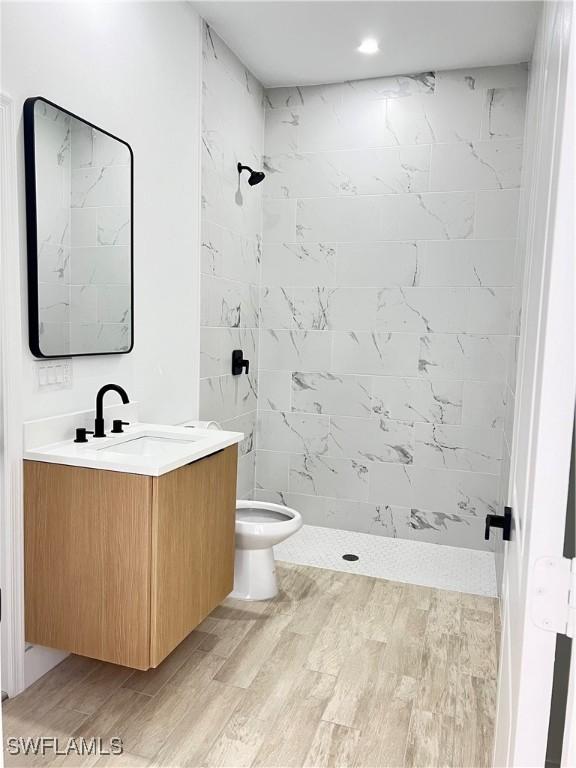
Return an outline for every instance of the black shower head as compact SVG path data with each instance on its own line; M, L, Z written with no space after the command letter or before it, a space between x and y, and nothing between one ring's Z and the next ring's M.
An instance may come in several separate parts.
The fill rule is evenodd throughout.
M258 184L263 181L265 177L265 173L261 171L255 171L249 167L238 163L237 168L239 174L244 170L251 172L248 181L249 185L253 186Z
M251 186L258 184L265 179L265 173L261 171L252 171L249 177L248 182Z

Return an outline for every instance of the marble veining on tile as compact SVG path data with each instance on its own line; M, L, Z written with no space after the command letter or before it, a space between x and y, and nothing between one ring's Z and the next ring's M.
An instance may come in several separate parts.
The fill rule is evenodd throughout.
M201 281L200 388L199 418L218 421L225 428L244 432L245 437L240 446L237 493L240 498L250 497L254 491L259 335L259 279L262 251L262 188L237 185L236 163L240 160L256 168L261 168L264 126L263 88L208 25L203 26L202 201ZM232 376L230 364L232 349L242 349L251 366L249 376ZM235 122L229 123L230 104L234 104Z
M339 375L328 373L317 373L293 372L291 376L292 384L292 410L347 416L369 416L371 409L371 378L365 376Z
M512 399L505 384L512 366L518 322L517 278L515 272L515 224L527 74L523 65L383 78L302 88L276 88L265 92L208 26L204 36L204 70L201 409L205 417L232 422L245 419L244 492L274 498L292 496L315 526L327 524L389 536L484 549L480 520L487 511L498 509L499 479ZM239 156L268 173L263 185L239 193L230 171ZM257 370L242 382L231 381L228 358L232 348L244 348ZM235 133L224 120L223 95L241 105ZM55 251L49 281L56 286L67 265L65 250ZM52 333L59 333L57 294L45 301L55 308ZM121 217L116 236L110 223L105 238L120 244ZM110 307L114 317L122 317L121 301ZM245 480L255 460L257 482Z
M372 397L372 409L374 413L390 419L421 421L443 424L460 424L462 419L463 382L447 382L405 378L387 377L376 377L373 382Z
M300 508L307 524L433 544L446 544L488 552L492 544L483 539L483 516L501 506L513 397L511 392L519 314L516 226L527 77L524 64L296 88L279 88L266 91L264 215L260 300L260 389L256 496Z

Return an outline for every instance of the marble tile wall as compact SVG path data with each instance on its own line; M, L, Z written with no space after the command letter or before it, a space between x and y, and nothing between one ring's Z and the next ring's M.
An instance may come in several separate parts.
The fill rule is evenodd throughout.
M253 495L254 481L258 356L258 288L261 247L262 215L262 186L248 187L245 173L239 185L236 167L238 161L260 170L262 163L264 132L263 90L260 85L211 29L205 24L203 32L203 107L201 305L200 418L219 421L224 428L245 432L246 437L240 447L238 498L249 498ZM250 375L231 376L231 352L240 347L250 362Z
M521 65L387 78L304 88L281 88L266 91L264 214L260 296L260 354L255 497L280 501L300 509L307 523L480 549L490 547L483 539L484 515L499 508L504 433L518 313L515 253L527 68Z

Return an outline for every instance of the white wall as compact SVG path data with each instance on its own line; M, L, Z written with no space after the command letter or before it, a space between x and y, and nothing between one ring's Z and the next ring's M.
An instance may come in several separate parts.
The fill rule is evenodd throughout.
M511 334L516 333L514 259L527 75L525 64L382 78L303 88L282 88L266 90L264 214L262 270L258 445L256 467L256 498L284 501L302 512L307 523L478 549L492 548L484 539L484 516L498 508L504 416L504 390Z
M56 391L38 391L37 363L28 351L26 326L23 330L23 410L24 420L93 407L96 390L107 381L123 384L132 399L141 401L141 417L152 421L174 423L198 416L199 318L199 170L201 39L199 17L187 3L96 3L6 3L2 5L2 90L14 99L16 112L21 114L22 103L29 96L43 96L129 142L134 150L135 347L132 354L73 359L73 387ZM25 220L22 150L18 159L23 285L25 295ZM22 148L22 127L20 119L19 141ZM28 301L23 294L24 318Z
M213 31L206 25L203 40L203 104L201 308L200 391L200 415L202 419L215 419L228 429L244 432L245 438L241 444L238 471L238 498L252 498L254 486L254 473L258 355L258 285L261 249L262 213L262 190L265 184L249 187L245 171L238 184L237 162L259 170L262 165L264 134L263 88ZM231 376L231 352L240 347L250 362L249 375Z

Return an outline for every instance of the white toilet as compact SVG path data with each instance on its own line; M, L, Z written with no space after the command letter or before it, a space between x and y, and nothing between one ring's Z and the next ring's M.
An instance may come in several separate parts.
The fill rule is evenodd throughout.
M235 539L236 543L234 589L230 597L246 600L264 600L273 598L278 592L274 555L272 547L297 532L303 525L301 514L295 510L279 504L247 500L236 500L236 518Z

